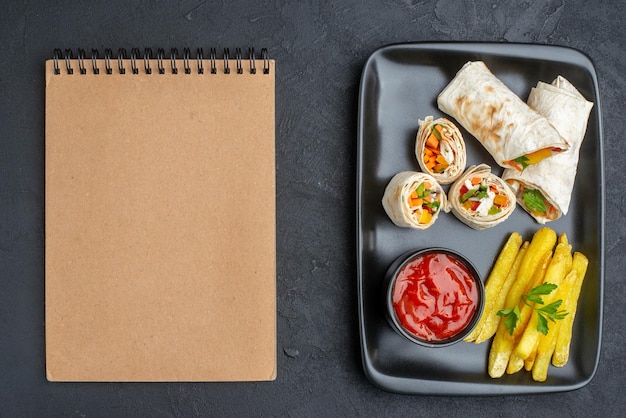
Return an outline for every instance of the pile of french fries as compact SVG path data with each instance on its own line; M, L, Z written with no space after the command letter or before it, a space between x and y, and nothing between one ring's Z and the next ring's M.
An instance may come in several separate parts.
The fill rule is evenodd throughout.
M499 254L485 285L485 308L477 326L465 340L480 343L493 338L488 360L488 373L493 379L522 370L531 371L533 380L541 382L546 381L550 362L556 367L563 367L568 361L574 320L581 288L588 265L588 258L580 252L572 252L572 248L565 234L558 236L554 230L544 226L534 234L530 242L524 241L518 232L512 233ZM567 313L564 318L553 322L549 322L549 330L545 335L537 329L538 315L532 308L521 300L522 296L543 283L551 283L559 286L543 299L545 305L562 299L560 309ZM498 311L515 307L519 309L520 316L512 335Z

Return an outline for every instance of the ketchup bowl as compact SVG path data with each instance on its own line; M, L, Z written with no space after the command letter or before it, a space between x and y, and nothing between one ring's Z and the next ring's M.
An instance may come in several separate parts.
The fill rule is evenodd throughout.
M401 256L389 267L385 279L387 288L386 295L386 316L394 330L412 342L426 347L442 347L451 345L461 340L471 332L480 318L484 305L484 285L476 269L469 260L457 252L443 248L429 248L407 253Z

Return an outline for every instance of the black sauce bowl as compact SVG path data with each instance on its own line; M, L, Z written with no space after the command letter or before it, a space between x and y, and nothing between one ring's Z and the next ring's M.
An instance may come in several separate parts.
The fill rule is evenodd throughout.
M396 332L410 341L416 344L427 347L445 347L457 343L467 336L474 329L482 314L484 307L484 302L485 294L484 285L476 268L466 257L455 251L445 248L434 247L409 251L403 254L394 261L389 267L385 276L385 298L386 316L389 323ZM410 332L402 325L397 316L393 304L393 296L396 280L399 274L403 271L404 267L418 257L433 253L444 254L457 260L466 268L476 285L478 295L476 308L471 318L463 329L448 338L437 340L426 340L418 337Z

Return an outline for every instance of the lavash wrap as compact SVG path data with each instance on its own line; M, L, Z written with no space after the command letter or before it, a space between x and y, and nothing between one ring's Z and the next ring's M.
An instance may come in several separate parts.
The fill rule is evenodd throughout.
M441 184L449 184L453 182L462 174L466 166L466 148L464 140L460 131L453 122L445 118L440 118L436 119L432 116L428 116L423 120L418 120L419 129L416 138L415 154L419 165L423 172L430 174ZM441 173L437 173L429 169L426 165L424 161L423 155L426 142L431 133L431 129L436 125L440 125L447 131L449 140L443 139L451 150L453 155L450 159L448 167Z
M411 171L404 171L398 173L391 179L386 188L382 200L382 204L385 211L392 222L399 227L406 227L421 230L427 229L434 224L442 210L446 210L447 204L446 195L441 186L432 176L426 173ZM419 185L427 180L432 185L431 189L437 191L437 200L440 204L439 209L433 214L429 223L425 224L421 224L418 217L412 211L409 204L409 198L411 194Z
M508 169L506 162L543 149L567 149L569 145L546 119L530 107L493 74L482 61L469 61L458 71L456 75L438 96L437 101L439 109L452 117L479 141L492 156L498 165Z
M516 201L515 196L510 187L499 177L491 172L491 168L486 164L481 164L474 166L470 166L455 182L450 188L448 195L448 206L450 211L461 221L472 228L477 230L481 230L493 227L505 221L513 212L516 206ZM480 216L479 214L470 212L464 209L461 200L460 202L461 189L465 183L476 177L485 179L488 185L494 185L498 191L506 195L508 201L507 206L498 213L491 215Z
M566 151L555 155L527 168L521 173L513 169L506 169L503 174L503 179L507 181L517 194L517 200L521 207L533 216L538 223L543 224L567 214L577 171L580 148L585 135L589 116L593 103L586 100L582 94L564 77L559 76L550 84L540 82L531 90L527 104L546 118L570 144L570 148ZM521 182L525 187L540 191L545 199L556 208L556 216L552 219L545 216L534 214L527 208L519 190Z

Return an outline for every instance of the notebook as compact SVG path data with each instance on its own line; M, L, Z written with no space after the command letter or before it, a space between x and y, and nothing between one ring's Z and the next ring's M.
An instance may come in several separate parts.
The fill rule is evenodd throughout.
M46 61L45 190L45 305L46 373L49 381L268 381L276 378L275 145L275 62L269 58L265 49L257 56L252 49L235 52L211 50L207 57L202 51L150 50L106 50L103 54L54 50L54 58Z

